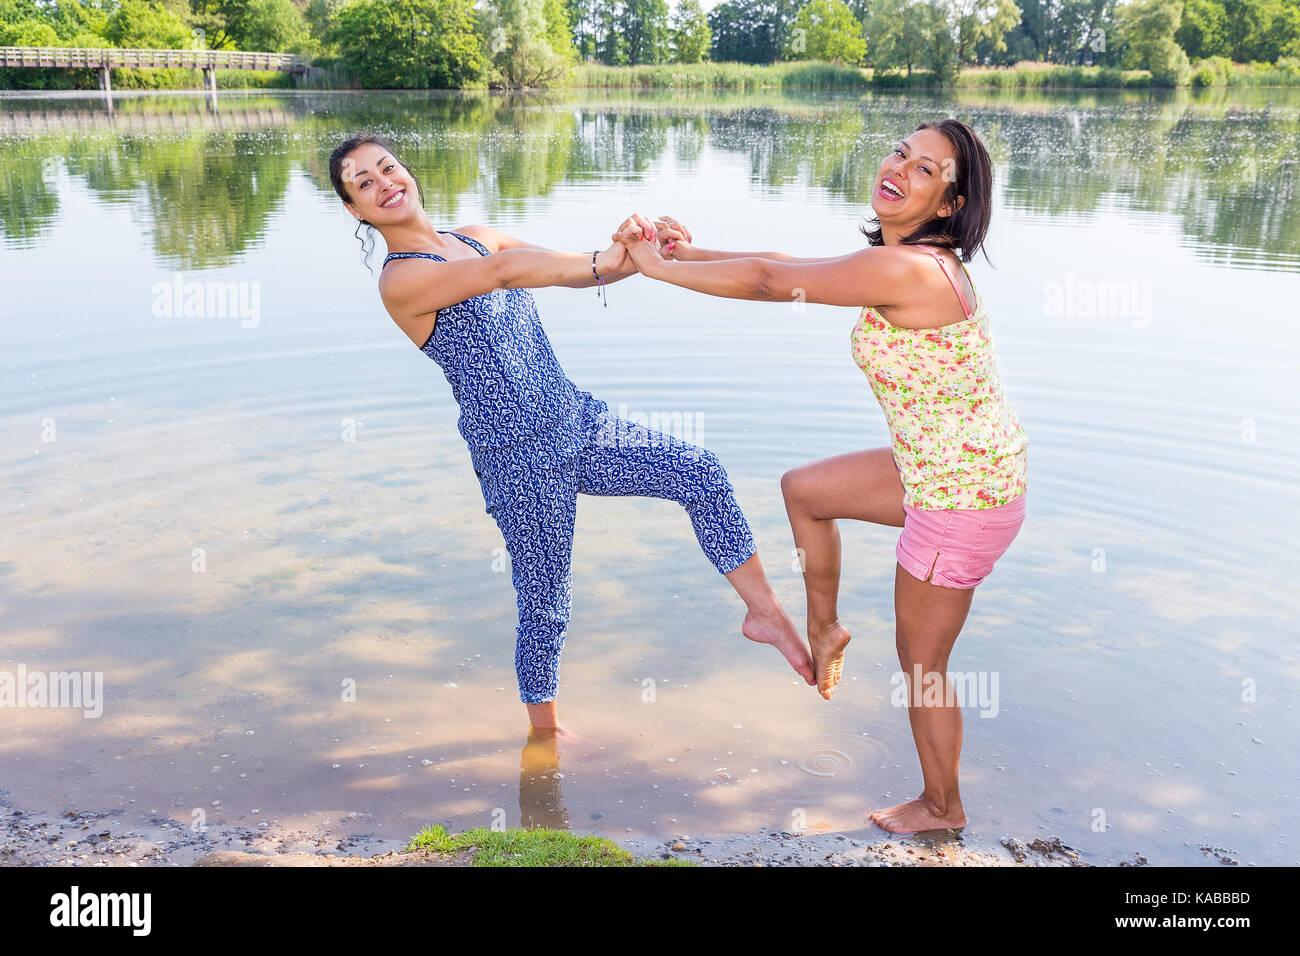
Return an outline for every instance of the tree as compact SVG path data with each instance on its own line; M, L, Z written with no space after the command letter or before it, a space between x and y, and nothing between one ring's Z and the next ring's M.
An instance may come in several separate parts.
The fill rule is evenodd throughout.
M480 76L486 65L476 31L472 0L356 0L336 10L329 40L338 44L345 62L358 76L364 86L374 88L443 88L463 86Z
M867 44L862 35L862 25L842 0L810 0L799 11L790 30L790 43L785 54L788 59L810 59L829 62L857 64L865 53Z
M1185 0L1181 23L1173 37L1192 59L1201 59L1213 56L1225 56L1229 54L1226 30L1226 17L1223 5L1215 0Z
M41 19L32 18L12 23L0 23L0 45L11 46L45 47L59 46L59 38L53 26Z
M1004 41L1006 48L1004 56L995 50L996 44L983 41L976 44L978 52L994 62L1005 63L1026 59L1063 63L1095 62L1111 58L1106 34L1111 30L1116 0L1016 0L1020 10L1020 22L1006 33Z
M549 37L544 11L546 0L486 0L480 24L492 71L492 80L512 88L543 86L551 84L564 76L571 61L555 49Z
M864 30L867 45L866 62L876 71L882 73L901 68L910 76L914 67L927 63L932 57L932 12L924 0L872 0Z
M78 36L84 37L88 34L97 34L100 39L96 45L106 45L105 34L109 12L96 5L91 5L73 0L56 0L44 7L45 16L64 44L75 45L70 42ZM0 6L0 22L7 19L7 11Z
M1006 50L1005 35L1021 21L1021 11L1015 0L953 0L953 7L958 27L957 36L957 56L960 62L970 62L974 57L975 48L981 44L989 45L994 53Z
M931 44L932 22L931 13L927 5L919 0L904 0L903 18L901 22L898 43L898 54L910 77L914 66L923 64Z
M578 57L582 62L596 57L596 38L598 21L597 12L598 0L563 0L568 15L573 43L577 51Z
M671 31L673 61L679 63L701 63L708 55L712 37L710 26L699 0L680 0L674 14Z
M1171 86L1184 84L1191 72L1187 55L1174 39L1181 22L1183 0L1135 0L1118 11L1118 31L1125 48L1123 62L1127 68L1144 68L1150 70L1154 84Z
M1224 30L1228 51L1233 60L1241 62L1273 62L1280 56L1300 52L1300 5L1294 0L1221 0L1224 11Z
M627 62L632 65L661 63L668 59L670 34L669 29L669 10L666 0L623 0L622 30L626 44Z
M579 55L574 43L569 10L565 0L543 0L543 16L545 23L547 41L565 65L566 69L578 61Z
M105 37L115 46L125 48L179 49L190 47L191 30L176 14L160 5L139 0L121 0L116 10L109 16L105 25Z
M728 61L761 64L773 63L781 57L789 30L802 0L728 0L712 9L707 16L712 33L712 60L719 62Z
M302 52L309 42L309 32L302 14L291 0L248 0L233 6L226 19L226 31L237 49L253 51L287 52Z
M866 44L865 61L875 71L882 72L901 65L898 55L904 0L872 0L864 12L863 29Z
M597 60L607 65L625 65L629 63L626 39L621 28L621 0L596 0L595 21L595 51Z
M946 83L952 80L958 71L956 28L955 18L948 0L921 0L922 15L921 22L925 31L925 45L924 62L938 82Z

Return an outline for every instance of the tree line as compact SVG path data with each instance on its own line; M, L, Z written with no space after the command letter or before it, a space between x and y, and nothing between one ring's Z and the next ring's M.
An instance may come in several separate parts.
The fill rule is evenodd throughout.
M967 65L1010 65L1023 60L1150 70L1155 82L1186 83L1193 59L1273 63L1300 56L1300 0L945 0L726 0L707 12L695 0L571 0L0 0L0 45L210 48L302 53L327 66L339 66L366 87L459 87L483 83L510 86L543 86L562 81L579 62L621 65L716 62L767 64L789 60L811 60L865 67L886 74L925 70L942 82Z

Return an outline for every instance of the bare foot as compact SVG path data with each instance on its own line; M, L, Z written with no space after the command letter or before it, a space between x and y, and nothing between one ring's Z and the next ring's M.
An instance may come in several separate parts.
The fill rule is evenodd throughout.
M825 624L809 623L809 638L816 675L816 683L819 691L826 700L831 699L833 691L841 676L844 650L851 638L850 633L837 619Z
M529 742L543 744L554 749L579 742L583 739L573 732L558 726L540 726L534 725L529 727Z
M600 738L585 738L565 729L558 727L531 726L524 749L526 754L533 755L531 759L541 760L544 756L548 759L582 762L598 754Z
M787 615L778 607L773 613L761 615L753 611L747 613L741 627L742 633L749 639L756 642L770 644L780 651L793 668L810 685L815 684L812 661L807 649Z
M897 834L906 834L932 830L959 828L966 825L967 819L959 805L955 810L942 812L937 808L932 807L922 796L913 800L873 812L869 815L872 822L889 832Z

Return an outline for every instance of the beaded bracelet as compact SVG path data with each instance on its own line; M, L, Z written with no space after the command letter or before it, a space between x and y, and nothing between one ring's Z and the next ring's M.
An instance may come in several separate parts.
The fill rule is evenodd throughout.
M593 276L597 278L597 297L601 299L604 292L604 278L598 274L596 268L596 262L597 252L593 250L592 261L592 266ZM605 294L603 304L607 308L607 295Z

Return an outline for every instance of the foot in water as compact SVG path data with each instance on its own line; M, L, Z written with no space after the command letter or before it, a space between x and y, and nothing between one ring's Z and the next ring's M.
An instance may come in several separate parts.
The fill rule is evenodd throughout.
M792 622L782 609L778 608L763 615L751 610L746 615L741 627L742 633L749 639L756 642L770 644L780 651L796 672L810 685L816 684L812 659Z
M539 766L543 766L549 761L565 760L575 762L582 762L598 755L601 749L599 743L601 738L587 739L559 726L534 726L530 727L524 751L526 761L534 761Z
M967 819L959 804L955 809L945 810L932 806L923 796L913 800L872 812L869 816L873 823L890 833L907 834L932 830L953 829L965 826Z
M815 671L817 688L825 699L830 699L841 675L844 651L851 638L850 634L846 628L835 619L827 623L821 624L810 621L808 627L809 639Z

